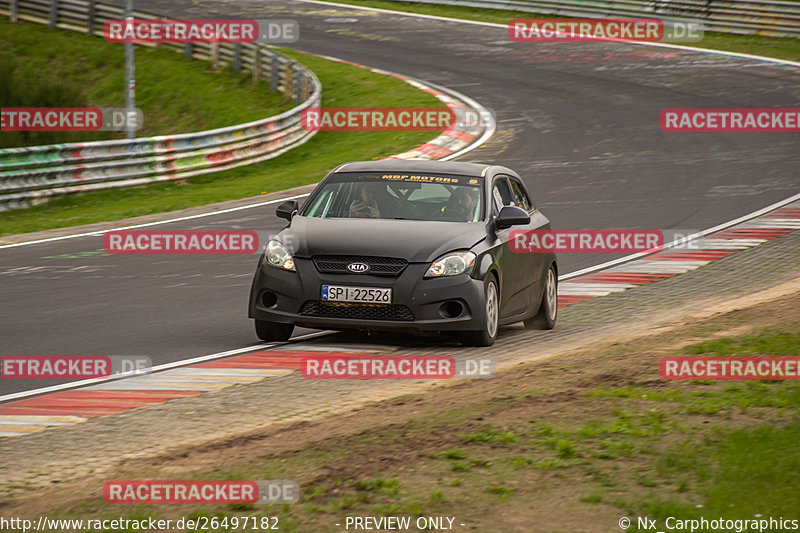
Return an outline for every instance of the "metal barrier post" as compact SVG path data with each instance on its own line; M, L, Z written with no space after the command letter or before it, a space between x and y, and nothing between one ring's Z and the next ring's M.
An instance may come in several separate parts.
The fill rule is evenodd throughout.
M271 92L277 92L278 88L278 80L279 76L278 69L278 59L277 55L273 55L271 59L270 89Z
M303 75L302 101L305 101L310 95L310 87L311 81L308 76Z
M88 10L87 33L88 36L94 36L95 11L95 0L89 0L88 5Z
M291 67L291 63L287 63L284 70L284 80L283 84L282 89L283 94L288 97L291 97L292 86L293 80L293 72Z
M214 42L210 44L210 57L213 69L219 69L219 43Z
M303 101L303 94L304 76L302 71L297 70L296 74L295 89L295 102L299 104Z
M125 70L126 92L126 138L131 139L136 138L136 132L137 126L136 122L135 101L136 82L135 75L135 51L133 43L127 42L125 45ZM125 19L127 25L134 25L133 6L133 0L126 0Z
M234 70L238 72L241 71L241 43L234 43L233 54L234 52L234 62L233 66Z
M58 0L52 0L50 12L49 27L54 28L57 26L58 14L58 10L59 4Z
M261 58L261 48L257 45L254 46L253 69L253 83L258 83L260 78Z

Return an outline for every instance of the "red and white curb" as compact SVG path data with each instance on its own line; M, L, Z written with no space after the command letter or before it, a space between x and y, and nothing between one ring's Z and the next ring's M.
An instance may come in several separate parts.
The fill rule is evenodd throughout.
M496 123L491 112L476 101L451 89L420 81L404 75L363 65L331 56L319 56L320 58L366 69L374 73L393 77L402 80L416 88L433 95L447 106L456 116L455 123L434 139L406 152L386 157L387 160L423 159L428 160L448 160L460 156L481 145L493 135L496 129Z
M244 385L290 374L300 369L302 358L312 352L321 352L327 355L354 354L374 354L389 351L385 348L373 349L366 347L354 348L296 344L271 349L254 351L144 375L103 382L78 389L59 391L0 404L0 437L20 436L40 432L47 428L76 424L97 417L122 413L136 408L164 403L170 400L184 398L239 385Z
M438 89L403 76L381 71L375 71L402 79L413 86L434 96L445 103L456 116L456 122L436 138L412 150L385 158L390 160L407 159L426 159L447 160L467 152L464 150L472 145L482 144L482 139L487 138L493 134L495 129L494 120L490 113L474 101L467 105L462 98L455 98Z
M800 229L800 201L796 201L757 217L710 234L689 242L691 248L687 247L668 249L595 272L585 274L560 282L558 287L559 307L565 306L647 284L690 271L742 250L750 248Z

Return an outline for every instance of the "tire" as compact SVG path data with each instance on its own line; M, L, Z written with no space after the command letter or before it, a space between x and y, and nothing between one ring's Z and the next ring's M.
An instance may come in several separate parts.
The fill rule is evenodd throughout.
M558 310L558 305L557 288L558 282L554 266L552 264L548 270L543 289L542 300L537 314L530 318L524 321L524 326L528 329L541 329L548 330L553 329L556 323Z
M267 341L287 341L291 336L294 328L294 324L283 324L264 321L256 319L255 322L255 328L257 336L262 340Z
M494 342L497 336L499 327L499 295L495 278L490 273L485 284L485 313L486 321L483 329L479 331L471 331L463 333L461 337L462 344L469 346L491 346Z

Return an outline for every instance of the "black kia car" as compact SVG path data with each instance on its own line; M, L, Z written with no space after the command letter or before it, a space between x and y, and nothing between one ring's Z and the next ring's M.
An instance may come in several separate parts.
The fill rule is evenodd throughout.
M295 200L279 204L276 213L290 224L268 243L258 265L250 295L249 316L254 319L257 335L264 340L288 340L295 326L341 330L396 331L416 333L458 332L464 345L492 345L501 325L522 321L530 328L553 329L557 313L557 267L555 254L512 252L510 237L513 230L550 229L549 221L535 206L517 173L505 167L484 164L416 160L345 163L327 174L300 208Z

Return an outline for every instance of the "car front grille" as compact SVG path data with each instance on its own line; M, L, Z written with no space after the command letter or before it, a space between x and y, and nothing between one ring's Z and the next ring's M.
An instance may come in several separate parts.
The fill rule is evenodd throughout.
M364 263L370 266L366 274L385 276L398 276L405 268L408 264L406 260L399 258L376 257L362 256L314 256L313 261L318 272L323 273L353 273L346 268L353 263Z
M357 303L333 302L307 301L300 310L300 314L304 316L334 318L373 320L413 321L415 316L407 306L400 304L389 304L381 305Z

